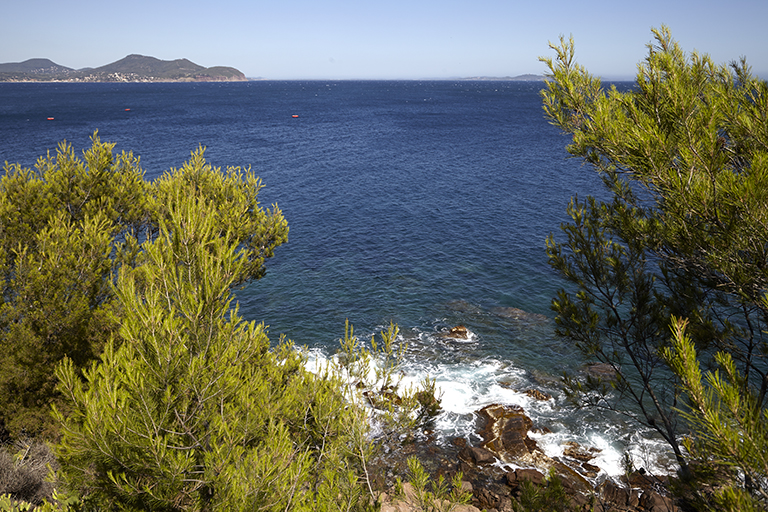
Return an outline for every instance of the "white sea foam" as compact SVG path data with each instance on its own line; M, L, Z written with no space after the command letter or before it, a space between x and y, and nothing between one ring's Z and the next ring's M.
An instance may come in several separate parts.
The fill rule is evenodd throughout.
M655 439L648 432L636 430L636 425L590 413L576 412L567 405L558 389L552 386L545 390L554 396L548 400L534 400L523 391L536 386L531 382L525 371L509 363L494 359L484 359L450 364L442 362L433 364L417 361L405 361L400 388L419 387L426 377L434 379L437 393L441 400L442 411L435 420L435 428L439 437L438 442L446 442L455 437L462 437L472 442L478 442L476 412L488 405L495 404L520 406L533 421L535 427L546 427L552 432L544 433L534 431L529 434L547 456L555 458L563 457L566 443L575 442L587 449L594 449L595 457L589 463L600 468L599 477L620 477L624 472L624 455L628 452L635 468L643 468L653 474L666 474L674 471L675 466L663 441ZM311 371L318 371L328 365L329 357L320 351L309 351L307 365Z

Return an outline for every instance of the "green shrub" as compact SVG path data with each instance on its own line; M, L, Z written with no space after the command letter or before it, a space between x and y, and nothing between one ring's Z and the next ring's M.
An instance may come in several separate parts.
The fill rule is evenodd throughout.
M304 370L302 354L285 342L271 350L265 325L242 321L230 291L248 272L252 259L234 230L221 231L215 202L192 189L182 187L172 194L158 236L141 244L142 265L121 268L114 293L123 311L118 335L108 342L100 359L81 375L67 358L57 371L61 393L68 399L69 415L56 411L63 437L57 447L63 481L86 502L108 510L180 511L239 510L363 510L372 495L365 485L366 419L360 410L344 400L341 383L330 375L316 376Z

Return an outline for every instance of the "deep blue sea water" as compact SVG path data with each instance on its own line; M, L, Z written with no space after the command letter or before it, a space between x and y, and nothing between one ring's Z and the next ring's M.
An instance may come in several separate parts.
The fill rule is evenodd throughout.
M445 411L437 423L445 436L470 435L476 409L494 402L521 404L534 419L554 432L538 439L551 455L561 454L563 441L575 440L604 449L598 464L609 474L619 473L621 452L626 449L643 459L658 451L658 444L620 419L569 410L556 383L562 372L585 363L569 343L554 336L549 303L561 283L546 262L545 239L566 220L565 209L570 196L600 193L600 178L564 151L569 139L544 120L539 94L542 83L494 81L261 81L244 83L154 84L0 84L0 160L30 165L65 138L79 151L89 146L89 138L97 129L101 138L140 156L148 180L182 164L199 145L206 147L206 156L214 166L251 166L266 185L260 196L263 205L279 204L290 225L289 243L278 249L264 278L237 293L242 313L247 319L266 322L275 342L280 334L310 348L314 357L325 358L336 348L347 318L363 338L395 321L409 347L406 367L411 381L428 374L438 380ZM449 342L439 334L461 323L473 333L469 342ZM551 392L555 400L535 403L519 391L532 387ZM499 313L511 307L547 317L512 318Z

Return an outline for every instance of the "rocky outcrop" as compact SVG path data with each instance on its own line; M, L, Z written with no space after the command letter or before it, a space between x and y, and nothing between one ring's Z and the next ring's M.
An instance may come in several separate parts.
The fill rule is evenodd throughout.
M628 485L620 485L608 478L596 486L588 479L594 479L599 473L599 467L590 463L600 452L598 448L584 446L570 441L563 446L563 458L554 459L545 455L528 435L534 429L533 422L520 407L495 404L485 407L476 413L480 419L477 432L482 439L478 446L472 446L463 441L454 443L461 447L458 467L473 484L473 504L481 509L501 511L513 510L512 501L520 499L526 481L535 486L546 487L548 475L552 473L558 477L568 497L568 504L564 510L578 511L595 510L611 510L617 512L675 512L679 511L672 499L660 492L664 487L659 482L639 474L633 476ZM499 461L519 468L507 470L498 464Z
M467 340L470 336L470 332L466 327L462 325L457 325L459 326L452 327L446 335L445 333L445 337L450 338Z
M477 412L483 426L478 430L483 439L481 447L486 449L495 454L497 458L503 462L511 463L528 455L533 451L538 449L534 440L527 436L534 423L524 412L522 408L516 406L490 405Z

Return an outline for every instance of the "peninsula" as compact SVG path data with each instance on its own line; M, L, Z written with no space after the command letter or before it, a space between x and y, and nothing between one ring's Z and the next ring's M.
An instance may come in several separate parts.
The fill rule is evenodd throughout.
M31 59L18 63L8 63L0 64L0 82L191 82L214 81L247 81L245 75L235 68L219 66L207 68L185 59L166 61L152 57L133 54L110 64L95 68L74 69L59 65L48 59Z

